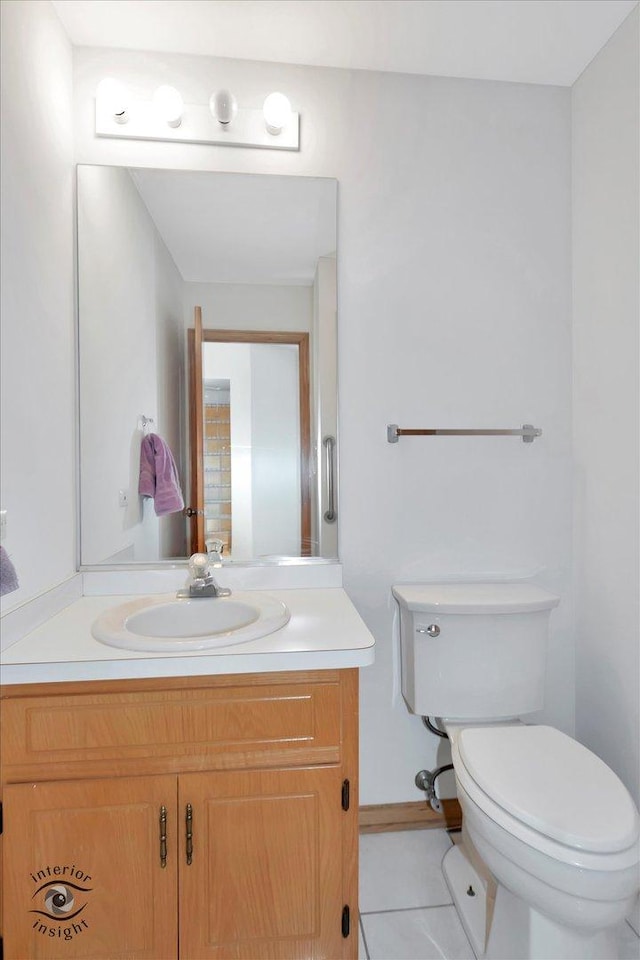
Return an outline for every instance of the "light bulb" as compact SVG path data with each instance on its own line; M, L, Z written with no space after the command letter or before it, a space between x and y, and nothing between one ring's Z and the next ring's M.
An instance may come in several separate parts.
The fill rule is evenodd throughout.
M156 114L160 120L164 121L171 127L179 127L181 123L184 110L184 103L182 97L177 89L169 85L161 85L155 91L153 97L153 103Z
M283 94L278 92L273 92L266 99L263 106L263 110L267 131L273 135L278 135L289 122L291 115L291 104L287 97Z
M129 120L128 110L129 97L125 85L111 77L107 77L100 81L96 91L96 99L100 101L108 111L116 122L121 123L125 123Z
M212 115L215 120L224 125L231 123L236 117L238 110L237 100L229 90L225 89L213 92L209 101L209 108Z

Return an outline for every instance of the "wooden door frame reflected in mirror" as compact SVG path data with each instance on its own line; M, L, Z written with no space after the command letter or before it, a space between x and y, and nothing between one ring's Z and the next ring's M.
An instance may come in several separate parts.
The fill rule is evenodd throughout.
M311 473L310 364L309 334L305 332L289 331L266 331L207 329L197 330L197 326L188 330L189 382L189 456L192 498L191 506L194 511L190 518L190 553L206 552L204 513L203 450L204 441L203 418L203 394L202 353L195 348L201 331L201 343L288 344L298 346L299 411L300 423L300 474L301 496L300 557L312 557L311 526Z

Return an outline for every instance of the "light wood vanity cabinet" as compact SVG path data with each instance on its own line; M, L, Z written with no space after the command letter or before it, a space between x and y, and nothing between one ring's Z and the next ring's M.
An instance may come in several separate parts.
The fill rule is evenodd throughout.
M357 670L158 680L94 682L4 688L2 704L2 725L4 960L35 958L186 960L354 960L357 956Z

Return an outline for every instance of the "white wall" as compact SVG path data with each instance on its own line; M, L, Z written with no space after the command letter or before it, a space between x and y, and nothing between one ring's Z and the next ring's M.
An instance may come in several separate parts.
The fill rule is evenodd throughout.
M1 60L2 292L1 379L2 397L1 506L8 511L7 539L3 543L17 570L21 589L2 597L2 613L66 579L75 572L74 337L72 58L70 45L49 1L7 0L1 4Z
M154 418L157 430L155 363L154 257L153 226L128 171L96 167L82 167L78 169L79 312L82 319L79 345L81 414L80 430L81 484L80 490L81 558L84 564L103 562L127 549L131 560L157 556L159 537L152 502L145 503L138 497L135 474L142 436L140 414ZM130 504L125 508L119 507L118 490L127 490Z
M187 486L188 470L187 442L188 428L187 418L188 412L184 401L187 377L186 337L183 314L183 293L184 283L175 263L156 230L155 237L155 283L156 289L155 306L156 328L156 397L158 416L158 430L169 445L175 458L183 495L186 504L189 493ZM164 558L183 557L187 554L187 529L184 517L179 512L165 516L160 522L159 537L160 556Z
M639 20L637 7L583 74L573 89L573 164L574 444L576 468L575 499L576 652L576 730L578 738L602 757L616 771L639 802L640 715L639 610L639 487L640 406L639 387L639 169L640 63Z
M409 716L399 694L393 582L432 577L530 573L563 597L554 617L550 647L546 718L566 731L573 731L573 643L571 631L570 308L570 91L558 88L313 68L122 51L81 49L75 51L76 157L87 162L338 177L338 238L341 552L346 588L377 640L376 665L361 672L362 803L421 799L412 781L416 771L433 763L437 746L417 717ZM260 107L266 91L282 89L302 115L300 152L287 153L192 145L96 139L93 132L93 95L99 79L113 73L130 84L133 94L148 97L159 82L175 82L187 102L205 102L215 86L230 85L243 107ZM530 446L511 439L406 439L393 446L386 443L387 422L408 426L517 426L527 421L543 428L544 437Z
M159 235L128 171L121 169L83 166L78 169L79 299L81 330L79 343L81 412L80 435L81 469L81 555L83 564L102 563L117 554L136 561L159 559L161 526L169 529L162 539L167 550L185 526L183 518L157 518L151 501L138 497L142 413L155 421L150 429L164 437L179 456L181 377L175 377L176 366L180 369L184 349L182 322L182 279ZM128 507L119 507L119 490L128 492ZM184 554L181 549L167 555Z
M186 323L192 326L194 305L202 306L203 328L208 329L218 329L309 332L311 328L312 300L312 288L307 286L221 283L204 283L186 282L184 289L184 310Z

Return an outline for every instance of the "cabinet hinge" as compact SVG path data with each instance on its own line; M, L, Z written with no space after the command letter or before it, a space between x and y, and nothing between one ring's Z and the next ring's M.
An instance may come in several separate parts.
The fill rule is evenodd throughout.
M350 800L350 783L349 779L344 779L342 786L342 797L341 795L342 808L345 812L349 810Z
M350 909L348 905L343 906L341 926L342 934L343 938L347 938L350 933Z

